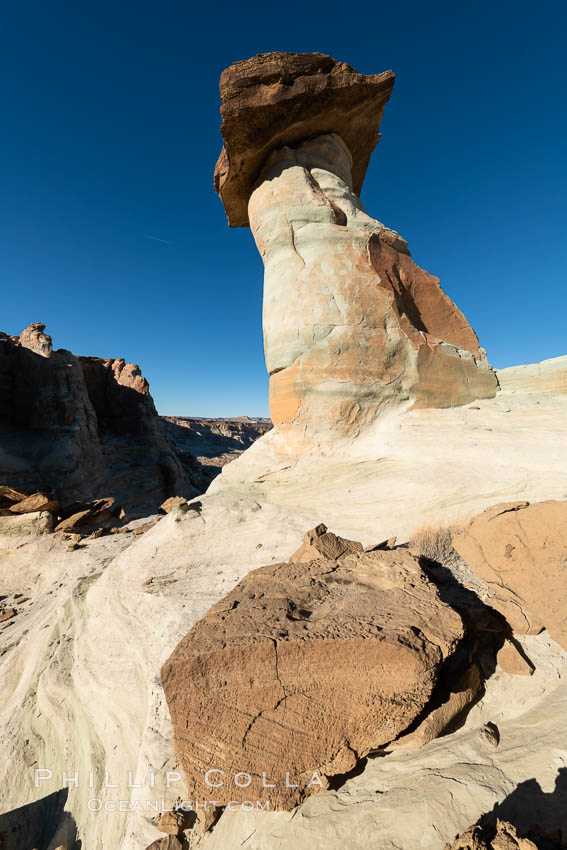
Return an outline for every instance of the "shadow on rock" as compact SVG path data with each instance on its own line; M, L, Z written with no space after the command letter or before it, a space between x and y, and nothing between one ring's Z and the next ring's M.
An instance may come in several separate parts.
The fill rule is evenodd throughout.
M466 704L435 736L442 737L452 733L463 726L470 711L486 693L484 683L494 674L497 664L497 655L510 633L510 629L504 617L483 602L475 592L461 583L449 568L421 555L418 562L429 578L436 586L441 600L452 607L462 619L465 635L460 646L444 665L429 703L404 734L408 735L418 729L433 712L438 712L441 719L443 709L455 696L470 689L475 692L471 699L466 700Z
M535 778L523 782L502 802L496 805L491 813L485 817L487 821L497 817L514 825L519 835L529 838L540 850L556 850L567 847L565 840L567 836L567 768L560 768L556 777L554 790L549 793L545 793Z
M56 844L62 844L69 850L81 850L82 842L77 839L77 828L72 816L64 810L68 795L68 789L64 788L41 799L0 815L0 847L4 850L46 850L56 840Z

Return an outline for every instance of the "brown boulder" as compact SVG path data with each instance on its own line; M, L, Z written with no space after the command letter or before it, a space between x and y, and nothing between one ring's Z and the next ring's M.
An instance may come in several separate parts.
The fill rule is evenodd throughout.
M520 502L496 505L473 519L464 531L454 536L453 546L475 573L488 584L490 596L486 602L502 613L515 631L521 634L537 634L545 627L556 641L567 650L567 612L564 601L567 591L567 501L547 501L530 504Z
M445 845L445 850L538 850L538 846L528 838L519 837L513 824L497 819L485 825L477 824L471 827L467 831L456 837L453 843Z
M394 74L391 70L375 75L362 75L346 64L320 53L303 54L274 52L255 56L247 60L236 62L222 72L220 83L223 148L215 169L215 188L221 197L231 226L248 226L248 202L253 187L268 155L274 148L296 144L306 138L325 133L338 133L351 151L353 160L352 177L355 194L360 194L370 157L380 138L379 128L385 106L394 85Z
M9 508L15 503L23 501L29 494L15 489L8 486L0 486L0 509Z
M306 796L328 786L328 777L350 771L362 757L396 739L426 708L445 660L454 653L464 635L461 617L442 601L417 561L407 550L346 554L340 559L270 565L251 572L185 636L162 668L162 679L174 727L175 746L184 769L188 800L265 800L274 808L290 809Z
M175 508L181 508L182 506L187 504L187 499L183 497L179 496L173 496L164 501L160 506L160 510L161 510L168 514Z
M70 533L83 531L93 524L97 524L105 520L109 520L115 510L115 501L113 497L106 497L108 498L96 499L86 505L81 509L71 514L56 525L55 531Z
M158 831L173 835L178 835L182 833L184 829L188 828L190 820L187 813L180 811L175 811L171 810L162 813L157 824Z
M38 511L48 511L56 514L60 507L59 501L53 494L49 494L37 492L10 506L10 511L14 513L28 513Z
M342 538L328 531L324 524L320 524L315 528L307 532L304 536L302 546L290 557L289 561L295 563L309 562L321 558L336 559L346 554L361 552L363 548L361 543Z

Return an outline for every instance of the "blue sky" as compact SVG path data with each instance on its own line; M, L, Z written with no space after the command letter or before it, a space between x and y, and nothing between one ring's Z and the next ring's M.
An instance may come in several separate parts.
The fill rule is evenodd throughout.
M382 139L372 159L362 194L368 212L406 236L416 262L441 278L443 287L465 312L497 368L567 354L565 269L566 123L564 43L567 5L562 2L413 2L354 4L332 2L241 3L108 0L22 0L4 5L0 41L2 101L0 224L1 330L16 334L32 321L45 321L56 345L77 353L124 358L140 363L161 413L188 415L266 415L268 409L261 326L262 266L248 229L229 229L211 180L220 145L218 78L223 68L238 59L273 50L326 52L368 74L392 68L398 77L382 125Z

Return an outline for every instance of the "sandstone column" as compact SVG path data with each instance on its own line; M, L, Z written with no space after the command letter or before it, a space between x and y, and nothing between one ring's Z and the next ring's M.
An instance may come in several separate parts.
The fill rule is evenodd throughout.
M309 440L356 435L391 405L447 407L494 395L497 386L493 371L480 353L477 337L462 313L442 290L438 280L413 263L404 239L365 213L358 196L370 154L378 139L380 118L394 80L390 72L368 78L321 55L269 54L230 66L221 79L224 149L216 169L216 184L232 224L250 224L265 266L263 319L266 362L270 378L270 409L275 426Z

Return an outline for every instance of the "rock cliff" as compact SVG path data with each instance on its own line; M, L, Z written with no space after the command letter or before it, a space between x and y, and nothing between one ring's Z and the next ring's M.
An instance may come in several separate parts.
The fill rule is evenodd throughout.
M79 359L64 349L53 351L51 338L44 333L45 327L41 322L30 325L19 338L0 333L0 428L2 436L0 451L0 482L27 491L46 489L60 493L62 501L73 501L87 496L91 483L103 475L104 465L102 449L98 436L97 417L89 398Z
M53 491L63 506L95 496L111 495L131 509L147 511L171 495L195 495L198 491L165 438L148 386L138 367L123 360L105 360L93 357L78 357L63 349L55 351L42 323L31 324L19 337L0 334L0 432L3 438L0 453L0 482L28 492Z

